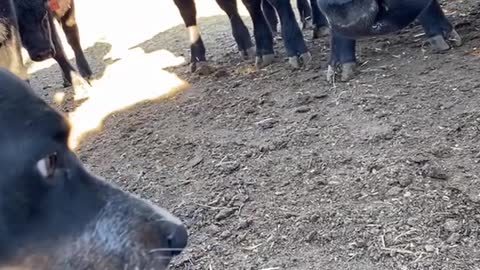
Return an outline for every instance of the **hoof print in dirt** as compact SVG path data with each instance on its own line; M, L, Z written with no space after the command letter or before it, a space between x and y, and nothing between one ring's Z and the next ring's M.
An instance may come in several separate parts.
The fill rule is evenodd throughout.
M198 75L203 76L207 76L215 72L216 70L215 68L210 65L206 62L192 62L190 66L191 72Z
M452 30L452 31L444 36L442 35L437 35L430 38L428 40L434 52L442 52L448 50L453 46L454 47L458 47L462 45L462 39L458 33L454 30Z
M299 69L302 67L308 67L308 66L312 59L311 53L309 51L298 56L290 57L289 57L288 61L291 67L295 69Z
M326 77L328 82L332 83L337 81L337 77L340 77L340 81L342 82L346 82L352 79L357 73L357 64L355 63L342 63L344 64L339 64L335 66L329 65L327 71Z
M261 68L265 67L273 63L274 59L274 54L266 54L268 55L258 56L255 59L255 64L256 68L260 69Z

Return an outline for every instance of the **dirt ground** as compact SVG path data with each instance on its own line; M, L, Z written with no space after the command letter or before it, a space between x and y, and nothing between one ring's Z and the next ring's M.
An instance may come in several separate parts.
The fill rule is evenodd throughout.
M314 62L310 69L295 71L288 68L282 42L276 41L277 58L273 65L262 70L254 70L252 61L243 61L237 53L227 17L222 15L199 18L210 62L218 70L206 76L191 75L187 64L161 69L188 82L191 86L169 97L142 102L111 112L102 119L102 129L87 134L76 151L90 170L123 187L168 208L187 224L190 234L189 248L172 263L172 269L217 269L268 270L285 269L366 270L385 269L480 270L480 6L476 0L457 0L444 5L445 11L465 41L464 45L441 54L433 54L425 43L421 28L415 25L395 35L360 41L357 48L362 71L352 82L330 84L324 79L329 50L327 38L312 40L311 31L304 31ZM137 45L146 53L165 50L188 59L189 54L184 25L176 25ZM52 105L54 92L61 89L61 79L57 64L33 72L33 85ZM114 65L115 59L103 60L111 48L111 44L99 42L87 50L87 55L100 80L109 65ZM136 92L143 88L153 88L163 84L162 79L155 83L140 80L125 84L133 67L115 79L121 87L111 90ZM66 90L68 98L56 106L67 113L80 108L80 102L73 101L71 88ZM251 20L244 18L251 30Z

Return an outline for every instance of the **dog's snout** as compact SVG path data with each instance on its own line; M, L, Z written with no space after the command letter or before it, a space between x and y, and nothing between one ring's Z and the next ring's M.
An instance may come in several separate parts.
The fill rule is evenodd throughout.
M187 230L183 224L180 224L171 222L167 222L166 226L165 231L167 234L168 245L170 250L171 250L172 255L177 255L181 253L185 248L187 246L188 238L188 234Z

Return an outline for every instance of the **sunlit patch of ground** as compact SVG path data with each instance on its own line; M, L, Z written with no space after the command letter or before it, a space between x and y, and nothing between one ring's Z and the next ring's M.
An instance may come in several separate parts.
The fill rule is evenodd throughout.
M107 67L103 77L92 82L92 86L86 95L80 97L87 99L81 105L68 115L72 128L70 145L75 150L84 135L92 131L100 129L102 121L108 116L117 111L120 111L140 102L162 98L188 87L188 83L184 81L172 73L162 70L167 67L179 65L185 62L183 57L177 57L168 51L164 50L157 51L149 54L145 54L142 49L137 48L124 55L121 60ZM54 97L54 102L61 103L64 96L64 92L57 92Z

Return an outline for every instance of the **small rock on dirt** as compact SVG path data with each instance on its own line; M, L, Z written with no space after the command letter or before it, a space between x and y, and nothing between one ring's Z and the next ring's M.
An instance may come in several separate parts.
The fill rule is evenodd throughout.
M413 217L411 217L407 219L406 224L408 224L410 226L416 226L417 224L417 219Z
M456 232L460 230L461 228L461 224L458 220L452 219L447 219L444 224L444 227L446 231L452 232Z
M393 187L389 190L387 191L385 195L389 197L394 196L395 196L399 195L402 191L403 189L399 187L395 186Z
M315 213L311 215L309 219L311 223L312 222L316 222L318 221L320 217L319 214Z
M194 158L189 161L188 166L188 167L192 168L198 165L203 161L203 157L201 156L195 156Z
M275 119L271 118L267 118L267 119L262 120L256 123L256 125L263 129L268 129L273 128L277 121Z
M413 177L404 177L399 180L399 185L402 187L406 187L410 185L413 181Z
M427 177L440 180L447 180L448 178L448 176L445 170L442 168L441 167L429 164L426 164L422 169L422 175L425 177Z
M311 242L315 240L317 233L316 231L312 231L307 235L306 240L307 242Z
M215 218L216 221L220 221L225 219L232 215L235 211L235 209L231 208L227 208L219 211Z
M446 242L450 244L452 244L457 243L460 239L460 234L458 233L452 233L448 238Z
M324 99L328 97L328 94L326 93L317 93L316 95L315 93L313 97L316 99Z
M425 247L425 251L428 252L434 252L435 251L435 247L432 245L426 245Z
M225 231L224 231L220 234L220 238L223 239L225 239L231 236L232 235L231 231L227 230Z
M240 219L237 229L240 230L245 229L251 225L252 221L247 219L242 219L241 221Z
M219 166L223 173L227 174L231 174L240 168L240 163L239 163L235 161L230 161L232 162L223 162L217 165Z
M306 106L300 106L296 108L295 111L297 113L305 113L310 111L311 110L310 107Z
M477 189L470 189L468 193L468 196L471 201L476 203L480 202L480 191Z

